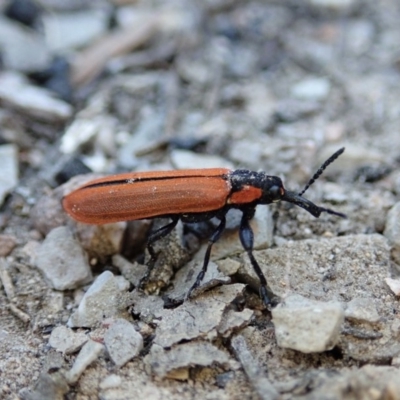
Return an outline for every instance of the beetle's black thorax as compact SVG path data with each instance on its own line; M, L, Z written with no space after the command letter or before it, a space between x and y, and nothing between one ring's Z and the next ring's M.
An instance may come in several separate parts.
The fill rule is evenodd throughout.
M260 198L257 199L256 204L269 204L280 200L284 192L282 181L279 177L267 175L265 172L256 172L243 169L233 171L230 175L230 182L232 187L231 192L240 192L246 187L252 187L259 188L261 191Z

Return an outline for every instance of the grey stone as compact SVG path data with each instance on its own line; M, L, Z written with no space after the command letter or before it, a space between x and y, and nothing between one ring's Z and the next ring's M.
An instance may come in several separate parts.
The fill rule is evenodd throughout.
M292 95L297 98L309 100L321 100L325 99L328 95L330 90L330 83L327 79L314 77L315 78L309 78L299 82L292 88Z
M233 360L231 360L229 355L225 350L221 350L212 344L207 342L199 341L195 341L175 346L170 350L166 350L161 346L154 344L151 349L149 354L145 359L145 363L149 365L157 376L162 377L174 377L170 374L175 370L184 369L195 366L209 366L215 363L219 364L227 368L232 368L235 364Z
M164 303L163 299L159 296L155 296L143 294L144 293L140 291L136 290L131 293L130 298L130 302L133 306L133 310L135 314L140 316L143 321L147 321L151 322L155 318L157 319L162 318L164 311Z
M106 390L112 388L117 388L120 386L121 386L122 381L121 377L115 374L110 374L99 384L99 388L102 390Z
M200 251L193 260L177 272L174 278L174 285L172 289L167 292L169 298L177 301L185 299L190 289L194 283L198 275L202 268L203 264L204 251ZM226 284L230 283L230 278L221 273L216 263L210 261L208 265L206 273L201 282L200 286L193 291L192 298L212 288L221 284Z
M384 280L388 275L390 264L390 254L387 240L382 235L376 234L366 235L360 234L341 237L317 240L313 239L288 242L277 248L259 251L255 251L254 255L266 277L273 292L279 296L286 296L290 293L295 292L303 296L323 301L350 301L356 297L365 297L367 287L369 297L379 301L382 297L382 293L388 293ZM244 263L238 272L247 283L258 289L259 282L246 254L243 254Z
M18 74L9 72L0 73L0 101L5 102L15 109L20 110L28 115L51 122L64 121L68 119L72 113L72 107L65 102L54 97L51 92L41 88L36 87L28 83L28 81Z
M89 339L85 333L81 332L75 332L71 329L64 326L59 326L54 328L49 339L49 345L58 351L64 354L70 354L74 353L80 349Z
M77 310L73 313L68 322L68 327L95 327L105 319L111 317L123 316L127 314L125 310L126 306L126 291L130 284L126 280L126 285L121 287L121 276L117 278L109 271L105 271L96 279L85 294L81 301Z
M400 202L397 202L389 211L386 218L386 224L384 232L384 236L388 239L391 245L391 251L393 259L400 265Z
M132 263L127 260L119 254L115 254L112 258L112 264L118 268L124 278L126 279L136 287L138 286L140 281L144 277L148 270L148 266L141 264L136 262Z
M6 195L17 185L18 181L18 158L17 154L18 150L15 145L12 144L0 145L0 161L1 159L0 168L0 204L1 206Z
M74 48L83 47L106 32L107 28L108 14L107 9L97 9L69 12L57 12L53 10L53 12L44 14L42 19L44 31L48 47L54 52L58 52L69 51Z
M104 343L112 360L117 367L121 367L133 358L137 356L143 347L143 339L139 332L137 332L131 323L124 319L117 319L110 326L104 336Z
M400 279L398 279L386 278L385 281L391 290L396 296L400 296Z
M244 337L239 335L234 337L231 342L234 351L237 357L240 361L251 383L262 400L271 400L280 398L280 395L269 380L258 361L251 353L247 345Z
M340 332L344 319L344 310L339 302L324 303L310 300L298 295L291 295L276 307L272 311L273 320L277 342L280 347L288 348L306 353L322 352L333 348L339 340Z
M93 280L90 267L88 263L87 256L78 242L73 236L69 228L61 226L54 229L48 234L43 242L37 250L36 261L36 265L42 272L48 283L54 288L58 290L74 289Z
M1 15L0 20L0 46L2 50L2 62L4 69L25 72L30 72L40 70L47 67L51 59L51 55L41 35L37 31L27 27L22 24L5 17Z
M249 309L245 309L240 312L232 310L228 310L223 316L222 320L218 328L218 332L224 337L230 336L233 330L240 329L246 326L250 323L252 318L255 312Z
M169 347L176 343L185 340L200 338L214 339L218 336L217 329L221 321L224 312L227 306L237 297L241 294L244 289L244 285L240 284L233 284L220 287L212 290L196 298L187 301L183 304L175 309L171 310L164 310L163 317L156 330L154 343L164 347Z
M372 299L366 298L353 298L350 302L346 304L345 315L346 319L352 319L360 322L364 322L375 323L380 321L380 317L378 313L375 305Z
M186 150L180 150L176 149L171 152L170 156L172 165L177 169L184 169L197 168L201 165L201 168L226 168L231 169L233 168L233 164L221 157L211 155L199 154Z
M90 339L83 347L76 358L72 367L66 374L66 378L69 383L73 384L77 382L79 378L89 365L96 360L103 351L105 347L100 343L96 342Z

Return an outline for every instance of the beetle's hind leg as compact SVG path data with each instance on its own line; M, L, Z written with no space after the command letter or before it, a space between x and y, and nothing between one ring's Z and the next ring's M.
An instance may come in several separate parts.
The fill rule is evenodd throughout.
M196 278L195 282L189 290L187 295L187 299L191 297L193 291L200 286L201 282L204 277L206 273L210 258L210 256L213 244L218 241L222 234L225 229L226 223L226 218L224 214L223 216L217 217L220 219L220 223L210 238L208 242L208 246L205 255L202 268Z
M145 284L148 280L155 264L158 258L158 254L154 249L153 244L157 241L168 235L176 226L179 220L179 216L171 217L172 221L166 225L158 229L150 234L147 241L147 249L150 255L150 259L147 265L148 269L144 277L140 281L138 287L142 289Z

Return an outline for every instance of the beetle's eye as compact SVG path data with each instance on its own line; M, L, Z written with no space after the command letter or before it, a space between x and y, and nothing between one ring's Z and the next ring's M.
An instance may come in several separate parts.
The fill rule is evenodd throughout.
M275 201L279 201L281 198L281 188L279 186L275 185L273 185L269 190L270 195L273 200Z

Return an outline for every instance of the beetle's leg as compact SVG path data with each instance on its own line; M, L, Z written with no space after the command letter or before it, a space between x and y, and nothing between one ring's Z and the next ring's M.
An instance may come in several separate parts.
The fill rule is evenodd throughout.
M150 234L147 241L147 248L151 258L147 264L148 268L145 276L141 279L139 283L139 287L142 287L143 285L147 281L156 262L158 257L158 253L154 249L153 244L160 239L168 235L176 226L179 220L179 216L171 216L172 221L166 225L158 229Z
M249 222L253 218L255 211L254 207L248 209L242 210L243 214L240 226L239 234L241 242L249 258L253 268L260 281L260 296L262 300L266 306L270 306L273 302L276 303L276 297L268 287L267 281L260 267L253 254L254 238L254 234Z
M218 241L225 228L226 222L226 218L224 214L223 216L219 217L220 223L210 238L208 242L208 246L205 255L202 269L197 276L195 282L190 289L187 296L189 298L191 297L191 293L197 288L198 288L200 284L206 273L208 265L213 244Z

